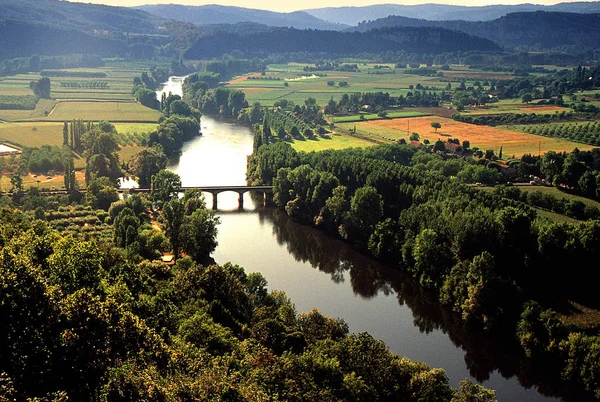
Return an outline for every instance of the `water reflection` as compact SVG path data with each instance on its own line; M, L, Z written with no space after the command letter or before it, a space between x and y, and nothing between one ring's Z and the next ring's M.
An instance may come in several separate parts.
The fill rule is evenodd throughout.
M517 378L520 386L526 388L536 388L541 395L534 393L527 393L524 399L516 397L505 389L498 390L500 400L550 400L554 396L566 401L577 401L594 400L591 396L574 390L558 376L548 375L548 367L546 362L535 364L525 359L521 354L513 336L506 334L491 335L464 323L458 315L440 305L435 295L420 286L418 282L353 250L347 245L308 226L301 225L291 220L283 211L264 209L257 209L261 222L267 221L271 223L273 233L279 245L284 246L296 261L309 264L320 271L328 274L334 283L350 282L354 293L364 299L371 299L379 295L395 296L399 305L408 307L412 313L414 326L423 334L429 334L440 331L447 335L454 345L464 350L464 359L469 375L478 382L486 384L498 372L503 379Z

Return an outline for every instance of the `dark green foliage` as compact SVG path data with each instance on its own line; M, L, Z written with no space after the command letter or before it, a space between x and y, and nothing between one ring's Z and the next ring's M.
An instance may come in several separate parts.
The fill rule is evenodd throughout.
M156 131L151 132L148 139L148 147L157 146L167 157L172 156L180 150L184 142L194 138L200 134L200 124L198 119L194 117L184 117L175 115L165 119L162 121Z
M590 390L597 392L596 377L590 374L593 364L581 357L585 351L594 355L594 341L570 344L575 329L562 324L554 311L531 308L523 303L527 300L573 300L594 306L598 303L596 287L584 279L593 277L596 269L589 261L595 261L600 247L600 226L597 220L575 225L537 219L535 212L522 202L538 205L538 201L529 198L540 194L530 191L526 197L517 189L502 187L493 194L460 185L456 181L500 177L495 169L463 160L444 160L438 155L415 151L413 147L396 144L357 150L329 151L307 154L294 152L285 144L277 143L260 147L250 160L248 175L264 182L273 179L275 202L293 218L314 224L368 249L374 255L413 275L445 304L461 315L462 320L490 331L506 331L517 334L526 353L531 356L548 355L557 361L557 367L570 373ZM596 166L596 151L585 153L576 151L569 155L549 154L541 161L542 172L558 174L561 180L586 181L580 179L589 166ZM582 203L562 200L564 210L575 216L598 217ZM321 183L327 183L327 174L336 179L325 186L324 197L313 197ZM572 361L563 353L559 345L573 353ZM569 276L562 272L566 265L572 267Z
M200 37L185 53L185 58L194 59L212 57L218 57L237 49L244 49L245 55L269 54L291 52L325 52L329 54L348 55L363 53L366 49L374 53L403 50L410 52L415 51L430 53L462 50L500 50L493 42L460 33L438 28L414 28L394 27L364 33L350 32L327 32L306 30L304 31L291 28L273 28L268 32L254 32L243 35L232 33L218 33L210 34Z
M0 95L0 110L31 110L35 109L38 101L38 97L29 95L20 96L10 95Z
M39 148L24 148L21 156L19 162L20 169L24 172L30 172L41 173L53 170L59 171L63 170L63 151L56 146L50 146L46 145Z
M483 114L479 115L453 114L452 118L457 121L479 125L487 125L491 126L513 124L535 124L568 121L573 120L574 116L572 112L563 112L565 111L552 114L521 113L511 114ZM537 128L534 127L525 129L528 133L544 135L542 133L537 131Z
M141 188L146 188L150 187L152 177L160 171L166 168L168 160L165 154L160 149L154 148L146 148L138 152L129 163L129 169L132 174L138 177L138 182Z
M181 187L181 178L176 174L167 170L162 170L152 176L151 183L151 192L150 197L154 204L160 209L164 205L177 197Z
M143 87L135 90L134 95L137 101L143 105L153 109L160 109L160 104L156 97L156 93L154 90Z
M42 77L37 81L33 81L30 83L30 87L34 93L38 98L50 98L50 88L51 86L50 79L46 77Z

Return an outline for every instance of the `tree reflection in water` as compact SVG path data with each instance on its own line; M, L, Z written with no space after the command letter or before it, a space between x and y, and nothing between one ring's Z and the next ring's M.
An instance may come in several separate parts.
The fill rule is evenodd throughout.
M551 397L558 397L565 401L579 401L594 400L590 395L577 392L558 376L549 376L547 372L558 372L554 370L547 370L549 362L533 362L524 358L512 333L495 333L491 334L470 326L463 321L459 315L440 305L435 295L419 285L418 281L355 251L345 243L311 227L299 224L291 220L283 211L258 208L261 223L268 219L272 224L273 232L279 245L285 246L296 261L306 263L330 275L333 282L339 283L345 282L349 278L354 293L365 299L370 299L381 293L387 296L395 294L400 305L406 305L413 313L413 323L424 335L439 330L448 335L453 344L465 351L464 359L470 375L480 382L487 381L496 369L504 378L517 377L519 384L525 388L536 387L540 394Z

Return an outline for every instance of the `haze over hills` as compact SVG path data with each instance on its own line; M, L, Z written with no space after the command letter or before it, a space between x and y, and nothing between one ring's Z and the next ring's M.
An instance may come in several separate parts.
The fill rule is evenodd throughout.
M72 3L67 1L49 0L0 0L0 20L13 20L26 21L31 23L55 25L62 28L71 28L85 31L98 30L141 33L156 33L159 25L164 22L163 18L151 15L142 11L131 8L79 3Z
M161 40L159 34L163 33L159 28L166 20L135 9L51 0L0 0L0 60L37 54L42 55L55 55L79 53L97 54L106 57L133 55L139 50L140 54L152 55L153 44ZM144 33L151 36L144 38Z
M521 46L540 46L547 49L562 46L576 46L586 48L600 48L600 14L588 14L549 12L538 11L527 13L512 13L491 21L432 21L395 16L391 16L370 22L359 24L357 28L351 29L363 32L379 28L400 26L405 27L439 27L463 32L476 36L486 38L503 45L512 47Z
M262 56L275 53L304 52L322 52L334 55L345 55L358 54L366 52L375 53L394 51L400 51L426 53L462 51L499 51L501 47L489 40L472 36L464 33L435 27L407 28L396 27L369 31L365 33L351 32L300 30L288 28L274 28L270 31L250 33L243 35L221 32L200 37L185 53L185 57L189 59L198 59L202 57L217 57L235 50L240 50L248 56Z
M241 22L253 22L271 26L286 27L291 27L303 29L340 30L348 27L348 25L340 24L324 21L305 12L299 11L288 13L282 13L263 10L229 6L214 5L198 6L189 6L170 4L161 4L159 5L149 5L137 7L136 8L157 16L165 18L197 24L233 24Z
M549 6L533 4L474 6L461 6L438 4L405 5L395 4L384 4L360 7L334 7L304 10L309 14L326 21L354 26L361 22L374 20L387 17L392 15L429 20L452 20L485 21L496 19L510 13L518 12L549 11L579 13L600 13L600 2L575 2L569 3L565 2Z

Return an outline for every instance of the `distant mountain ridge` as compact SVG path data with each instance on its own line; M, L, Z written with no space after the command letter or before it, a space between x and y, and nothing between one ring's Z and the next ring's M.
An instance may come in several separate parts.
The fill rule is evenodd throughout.
M305 12L299 11L288 13L282 13L263 10L229 6L214 5L194 6L190 6L171 4L159 4L135 7L136 9L145 11L153 15L169 19L202 25L215 24L233 24L243 22L252 22L271 26L284 27L292 27L300 29L341 30L347 28L349 25L340 24L324 21Z
M372 30L365 33L353 32L302 30L287 28L272 28L268 31L252 32L242 35L220 31L202 36L185 52L185 59L196 59L210 57L218 57L236 50L244 52L247 57L296 52L327 53L331 55L355 55L363 53L397 52L401 51L423 53L430 53L461 51L499 51L501 47L489 40L472 36L467 34L435 27L407 28L395 28Z
M326 21L354 26L361 22L374 20L387 17L391 15L437 21L443 20L487 21L496 19L511 13L522 12L545 11L579 13L600 13L600 1L582 2L561 3L549 6L532 4L504 5L476 6L460 6L440 4L403 5L397 4L383 4L360 7L335 7L303 10L309 14Z
M563 46L578 46L584 48L600 48L600 14L586 14L551 12L538 11L526 13L512 13L494 20L478 22L457 20L453 21L430 21L422 19L415 19L398 16L392 16L369 22L360 24L355 28L349 29L361 32L388 27L439 27L462 32L479 37L486 38L503 45L511 47L522 46L541 46L547 49Z

